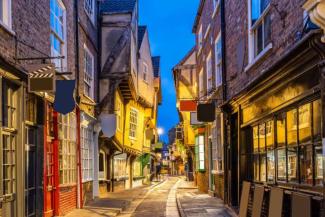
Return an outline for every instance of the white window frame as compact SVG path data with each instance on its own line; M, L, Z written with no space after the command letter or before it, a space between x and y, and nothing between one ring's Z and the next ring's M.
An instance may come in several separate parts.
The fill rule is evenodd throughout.
M215 82L216 88L217 88L222 85L223 81L222 80L222 47L221 34L219 33L215 41L215 75ZM220 54L219 53L218 46L220 46ZM219 54L220 55L220 59L219 56Z
M93 24L95 24L95 4L96 0L84 0L84 9L87 15ZM88 8L91 7L93 8Z
M94 139L93 134L94 130L92 125L88 124L88 126L82 125L81 128L81 143L82 171L82 182L92 181L94 176L93 164L94 160L93 155L93 149Z
M94 66L95 66L94 61L94 56L90 50L88 49L86 45L84 45L84 86L85 84L84 90L84 94L92 99L94 99L94 71L95 73ZM91 72L88 72L87 64L89 64L85 61L87 61L86 55L87 56L91 59ZM90 94L86 93L86 86L90 87L89 88L89 93Z
M199 49L198 54L201 52L203 44L203 31L202 33L203 29L202 31L202 26L201 24L199 29L198 36L198 51Z
M76 174L77 170L76 164L77 162L76 157L76 147L77 149L76 143L77 139L76 138L76 114L72 112L66 115L59 115L58 121L59 123L59 139L60 153L59 151L60 158L60 185L68 185L77 183L77 178ZM62 178L61 176L62 171Z
M148 80L148 64L145 62L143 62L143 79L146 83Z
M200 165L196 165L197 169L197 171L204 171L205 169L205 136L203 135L198 135L196 139L197 144L195 145L199 146L197 148L198 152L196 153L198 154L197 159L197 163Z
M213 88L213 77L212 60L212 54L211 51L207 57L206 62L206 66L207 82L207 92L209 93Z
M55 50L53 45L51 43L51 56L53 57L60 56L64 56L64 58L62 59L53 59L52 62L53 63L55 64L56 68L57 71L61 71L62 72L66 70L67 66L67 33L66 8L63 3L62 0L49 0L51 1L55 1L62 10L63 12L62 27L63 29L62 38L56 33L54 29L50 26L51 32L51 38L52 36L55 38L60 41L61 51L61 53L60 53ZM51 8L50 6L50 18L51 20L52 13L54 14Z
M269 15L270 9L270 4L265 8L263 12L253 25L252 22L252 0L248 0L248 34L249 62L250 65L246 68L246 70L259 59L267 53L272 47L272 43L270 42L266 45L262 46L264 47L262 51L261 52L257 54L257 52L255 55L256 47L256 40L255 31L261 23L261 22L264 23L264 18L265 20L266 15ZM263 35L264 33L264 26L263 28Z
M129 137L132 139L136 139L137 135L138 123L139 118L139 114L138 110L132 107L130 109L130 119L129 123L130 121L129 130Z
M2 10L0 14L2 14L2 17L0 17L0 24L5 28L11 32L12 30L12 4L11 0L2 0L2 5L0 6L0 10Z

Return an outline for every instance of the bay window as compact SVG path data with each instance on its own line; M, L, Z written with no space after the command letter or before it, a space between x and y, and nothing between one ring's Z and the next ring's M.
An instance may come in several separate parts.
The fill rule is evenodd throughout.
M66 52L67 54L66 48L67 50L66 41L66 11L63 3L62 0L50 0L50 19L51 33L50 37L51 47L51 56L53 57L66 56ZM63 58L54 59L53 62L55 65L57 70L62 71L66 66L66 57L65 58L61 59Z
M250 18L249 19L249 38L250 46L249 44L250 54L250 63L265 49L271 44L271 17L269 11L270 0L249 0L250 4L249 5Z
M84 48L84 91L85 95L91 98L95 97L94 96L94 57L93 55L85 45Z

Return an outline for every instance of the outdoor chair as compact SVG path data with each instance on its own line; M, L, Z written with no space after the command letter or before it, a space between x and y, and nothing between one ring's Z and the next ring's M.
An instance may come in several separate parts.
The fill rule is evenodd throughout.
M248 208L249 198L251 183L249 182L244 181L243 184L241 197L240 204L239 217L247 217L247 212Z
M255 186L254 193L253 204L252 213L252 217L261 217L262 209L264 198L264 186L256 185Z

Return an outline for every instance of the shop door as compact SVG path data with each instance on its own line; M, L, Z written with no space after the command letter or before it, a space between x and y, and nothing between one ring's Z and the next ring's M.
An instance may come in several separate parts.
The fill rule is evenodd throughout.
M231 116L230 137L230 149L227 150L227 155L228 181L228 203L235 207L238 206L238 117L237 113Z
M44 143L44 173L44 217L50 217L54 216L54 212L55 196L54 192L55 188L54 181L54 146L53 121L53 111L52 107L48 106L44 106L46 107L46 122L44 132L45 130Z
M36 217L36 198L37 192L36 177L37 179L36 170L36 147L37 149L36 140L36 128L30 127L26 127L26 134L25 155L25 173L26 171L25 178L25 216L28 217Z
M5 217L15 217L16 215L15 210L16 212L16 138L15 134L11 133L12 132L7 132L2 129L0 132L1 140L0 147L1 155L0 159L1 173L0 178L1 182L0 183L0 208L1 206L0 216Z

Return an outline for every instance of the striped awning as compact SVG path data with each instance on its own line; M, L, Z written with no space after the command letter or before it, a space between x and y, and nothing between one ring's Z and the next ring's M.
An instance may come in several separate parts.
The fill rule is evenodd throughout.
M50 78L54 77L55 73L55 66L52 64L39 64L35 65L32 65L30 69L29 68L29 73L28 73L30 78Z

